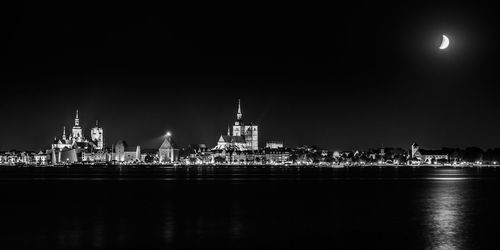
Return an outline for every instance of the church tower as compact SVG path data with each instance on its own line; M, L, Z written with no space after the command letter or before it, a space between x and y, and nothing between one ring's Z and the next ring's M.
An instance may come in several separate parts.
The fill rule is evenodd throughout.
M72 133L72 137L76 142L80 142L83 141L82 130L82 129L79 124L79 118L78 109L76 110L75 125L73 126Z
M179 150L180 149L177 149L175 144L172 140L172 136L168 131L167 133L164 140L158 151L159 161L161 163L172 163L178 160Z
M411 158L418 158L419 146L419 145L414 142L411 146Z
M66 130L64 125L63 130L62 140L65 141L67 140L66 136L66 132L65 134Z
M250 123L246 124L243 120L242 118L241 103L240 99L238 99L238 104L237 119L233 127L233 136L239 136L243 137L244 141L245 141L247 150L258 150L258 127L256 124Z
M242 120L241 103L240 99L238 99L238 105L237 118L234 124L233 129L233 136L242 136L242 134L244 131L244 124Z
M242 100L238 99L238 108L237 117L237 121L240 121L242 118L241 105L241 101Z
M104 147L103 128L99 127L98 122L99 121L96 121L96 125L91 130L91 139L95 144L96 142L96 149L99 150L103 149Z

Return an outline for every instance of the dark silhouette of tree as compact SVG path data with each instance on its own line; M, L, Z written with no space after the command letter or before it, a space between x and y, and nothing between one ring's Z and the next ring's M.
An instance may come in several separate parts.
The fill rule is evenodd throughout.
M484 152L483 157L483 161L490 163L497 162L497 163L500 162L500 150L499 148L495 148L493 149L489 149Z
M145 156L144 161L144 162L149 163L151 163L155 161L155 156L151 155L150 156L149 154Z
M467 162L474 162L482 160L483 152L483 150L477 147L469 147L465 149L464 153L463 160Z
M436 162L436 163L441 164L449 163L448 162L448 160L444 158L439 158L441 159L437 159Z

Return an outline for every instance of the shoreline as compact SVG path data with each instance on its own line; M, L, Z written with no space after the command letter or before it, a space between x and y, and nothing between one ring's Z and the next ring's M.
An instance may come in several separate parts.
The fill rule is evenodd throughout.
M500 167L500 165L484 164L472 164L450 165L428 164L415 165L407 164L402 165L384 164L378 164L374 165L368 164L362 165L358 164L354 165L332 164L276 164L278 165L270 164L189 164L119 164L97 163L91 164L80 163L76 164L39 165L29 164L0 164L0 168L70 168L78 169L85 168L89 169L98 168L134 168L151 169L155 168L160 169L205 168L213 169L214 168L221 168L250 169L261 168L265 169L270 168L284 168L288 169L299 168L329 168L327 169L336 168L438 168L445 169L468 168L495 168Z

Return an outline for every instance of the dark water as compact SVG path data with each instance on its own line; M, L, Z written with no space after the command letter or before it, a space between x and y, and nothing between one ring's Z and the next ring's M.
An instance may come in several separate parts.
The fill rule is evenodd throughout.
M495 248L500 230L500 169L328 169L164 169L10 169L0 168L0 249L7 249L258 249L374 249L478 249Z

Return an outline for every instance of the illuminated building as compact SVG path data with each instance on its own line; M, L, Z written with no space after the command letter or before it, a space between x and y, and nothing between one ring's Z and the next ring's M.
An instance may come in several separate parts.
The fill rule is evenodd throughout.
M141 157L141 151L140 146L132 147L128 147L126 142L120 140L115 144L114 149L114 154L112 158L116 161L119 162L131 162L140 161Z
M232 150L241 151L254 150L254 151L259 149L258 144L258 126L253 123L246 123L244 122L241 110L241 103L238 99L238 105L237 118L232 128L232 136L228 127L228 131L227 135L221 135L218 141L217 146L215 146L214 150Z
M283 142L277 141L272 141L270 142L266 142L266 148L275 149L283 148Z
M66 130L64 126L63 129L62 138L54 138L54 142L52 144L52 149L58 150L78 148L78 149L95 150L100 150L104 148L103 129L97 126L97 121L96 123L96 127L92 128L91 135L92 141L88 141L84 136L82 127L80 125L79 114L77 109L73 127L71 133L69 137L66 136Z
M433 161L440 160L448 160L448 155L441 150L428 150L420 149L419 145L415 143L414 142L411 146L411 157L412 159L416 159L422 162L429 163L433 163Z
M91 137L92 143L93 141L96 146L95 149L101 150L104 148L104 144L103 129L98 125L98 121L96 121L96 125L95 127L91 129Z
M78 110L77 108L76 113L75 122L73 128L72 127L72 132L71 139L76 142L81 142L84 140L82 132L82 129L79 124L79 115Z
M174 162L178 160L179 153L179 149L175 149L175 144L172 140L172 136L168 131L163 142L158 150L159 162L162 163L170 163Z
M60 150L66 148L72 148L74 143L72 142L74 141L70 140L66 137L66 130L64 126L62 136L59 140L56 136L52 145L52 149L58 149Z

